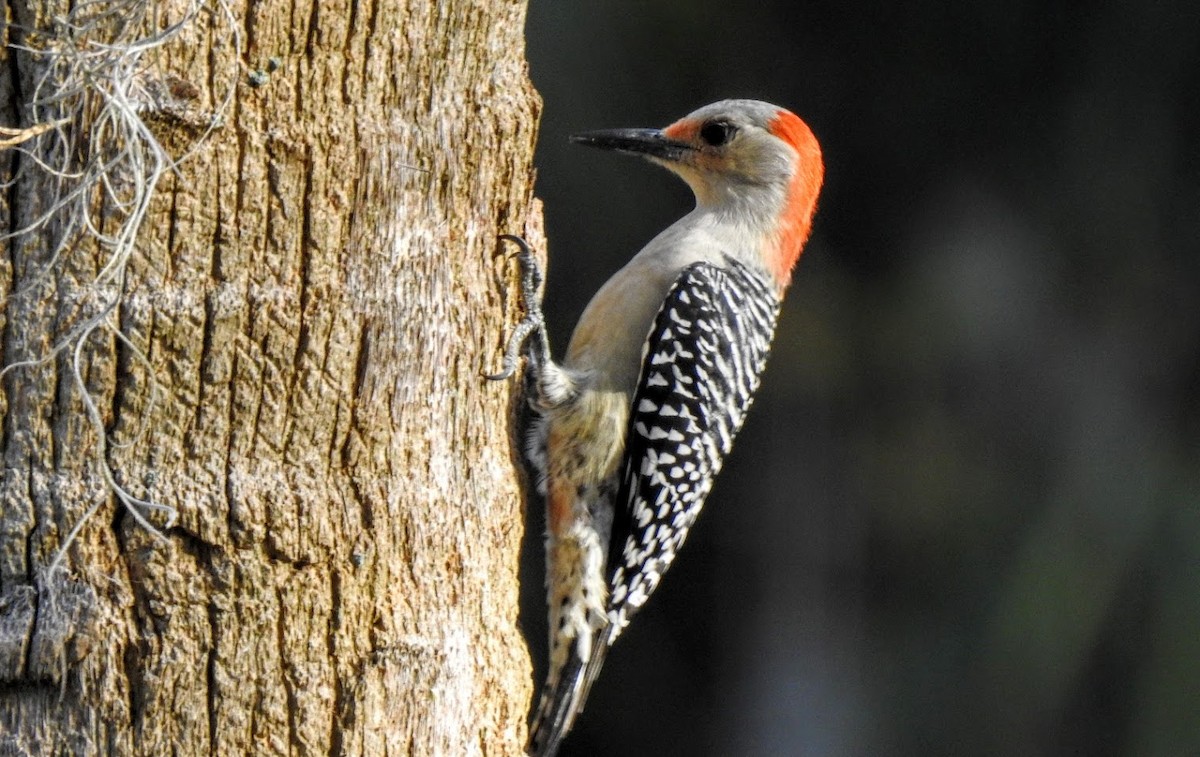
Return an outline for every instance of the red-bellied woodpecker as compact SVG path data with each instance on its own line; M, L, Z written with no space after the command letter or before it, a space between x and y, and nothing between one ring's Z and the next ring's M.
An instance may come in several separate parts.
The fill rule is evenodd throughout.
M541 277L523 240L505 236L520 245L526 317L509 339L501 379L511 376L523 347L532 339L529 367L536 418L528 449L547 503L547 580L550 629L550 670L530 731L529 754L551 757L579 713L610 646L661 581L696 518L749 407L767 357L782 296L807 239L824 173L819 144L804 122L787 110L759 101L731 100L709 105L662 129L629 129L589 132L571 138L580 144L643 156L681 175L695 193L696 208L661 233L600 288L582 314L562 363L552 361L537 293Z

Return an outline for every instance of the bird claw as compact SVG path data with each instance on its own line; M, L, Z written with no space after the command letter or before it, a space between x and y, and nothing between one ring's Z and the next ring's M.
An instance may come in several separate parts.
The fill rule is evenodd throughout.
M525 317L517 324L507 342L501 370L497 373L483 375L487 379L493 381L505 380L514 375L523 349L532 335L537 337L542 352L546 352L545 347L545 323L540 301L539 290L543 281L543 276L532 251L527 242L519 236L505 234L499 236L499 240L514 242L520 249L515 256L521 268L521 289L522 305L526 313Z

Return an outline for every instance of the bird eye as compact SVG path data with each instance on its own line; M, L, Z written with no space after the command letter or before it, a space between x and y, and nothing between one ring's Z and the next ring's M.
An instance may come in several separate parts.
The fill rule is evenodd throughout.
M730 141L738 129L733 125L724 121L710 121L702 125L699 133L702 140L712 146L720 146L725 144Z

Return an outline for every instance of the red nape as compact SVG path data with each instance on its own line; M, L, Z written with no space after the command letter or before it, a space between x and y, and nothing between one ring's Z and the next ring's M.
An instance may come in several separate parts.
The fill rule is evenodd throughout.
M768 263L781 289L790 283L791 273L811 232L811 225L823 179L824 170L820 146L809 127L798 116L781 108L769 125L770 132L791 146L798 155L780 222L778 246Z

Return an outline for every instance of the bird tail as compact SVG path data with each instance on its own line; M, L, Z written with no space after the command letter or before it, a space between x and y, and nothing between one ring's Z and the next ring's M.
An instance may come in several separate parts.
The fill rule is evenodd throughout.
M576 717L583 709L589 692L602 666L609 647L609 628L605 629L593 637L590 653L586 662L580 653L580 640L576 638L572 640L565 663L557 673L552 670L546 682L536 714L531 724L526 751L530 757L554 757L565 737L572 727Z

